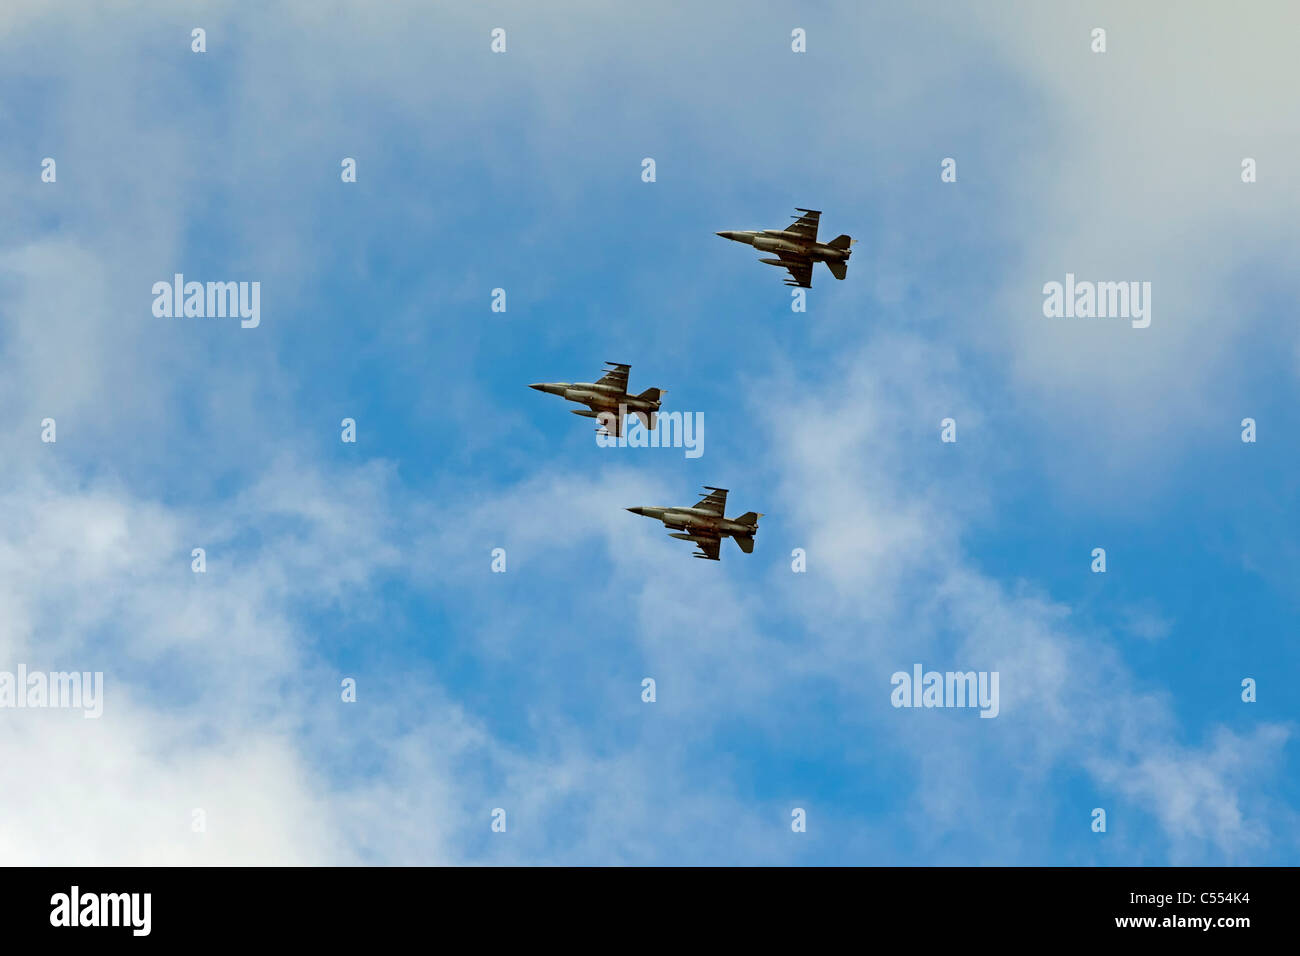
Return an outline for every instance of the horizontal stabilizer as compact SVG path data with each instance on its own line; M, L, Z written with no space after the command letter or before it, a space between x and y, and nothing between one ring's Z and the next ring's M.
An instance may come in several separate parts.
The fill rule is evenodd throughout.
M848 263L843 261L832 261L826 263L832 273L836 279L842 280L846 278Z
M756 527L759 519L763 516L762 513L748 512L734 519L738 523Z
M845 249L849 248L853 241L849 235L840 235L828 243L829 246L836 249Z
M750 535L733 535L734 539L744 553L752 553L754 548L754 538Z

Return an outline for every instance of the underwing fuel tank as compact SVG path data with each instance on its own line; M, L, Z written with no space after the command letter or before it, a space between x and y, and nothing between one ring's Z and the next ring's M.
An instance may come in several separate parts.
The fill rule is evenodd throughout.
M778 258L760 258L758 261L762 263L780 267L784 267L789 264L786 260L782 260Z
M581 409L577 410L570 410L572 414L584 417L596 418L598 413L593 410L587 409Z
M713 540L710 538L682 533L670 533L670 536L676 539L685 540L697 543L702 543Z

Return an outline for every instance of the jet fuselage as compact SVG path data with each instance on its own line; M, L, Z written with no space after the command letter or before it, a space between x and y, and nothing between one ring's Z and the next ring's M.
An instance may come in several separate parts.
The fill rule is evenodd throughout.
M761 231L724 231L716 234L726 239L752 245L755 249L765 252L794 254L818 261L847 261L852 254L850 248L838 248L824 243L803 241L786 232L779 230L763 230Z
M559 382L532 384L531 388L550 394L557 395L567 400L591 406L617 408L622 405L628 413L644 412L648 413L657 412L661 404L660 399L645 398L628 394L620 388L594 383L575 383ZM657 390L661 395L663 390Z
M751 535L756 531L756 526L737 522L701 509L674 507L638 507L626 509L632 513L661 520L666 527L678 530L705 530L721 535Z

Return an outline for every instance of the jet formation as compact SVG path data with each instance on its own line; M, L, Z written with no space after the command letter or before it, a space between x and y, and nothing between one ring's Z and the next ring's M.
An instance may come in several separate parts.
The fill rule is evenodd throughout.
M694 557L716 561L720 560L721 539L731 536L744 553L753 553L754 539L761 513L749 512L732 519L724 517L728 490L705 486L706 495L693 506L645 507L634 507L626 509L634 514L660 520L668 528L677 530L670 533L670 537L695 543L699 550L694 553Z
M609 367L596 383L570 383L564 382L531 384L529 388L560 396L566 400L589 406L587 410L572 409L571 414L598 419L602 425L597 431L604 435L621 436L626 413L635 414L650 431L656 427L656 414L660 409L661 397L666 390L652 387L637 395L628 394L629 365L606 362Z
M673 532L670 536L695 543L698 547L695 557L720 561L721 538L732 537L744 553L752 553L760 513L750 512L733 519L725 517L727 490L705 485L706 494L693 506L651 506L627 508L632 513L657 519ZM599 417L602 423L601 433L619 435L625 412L634 412L649 429L655 428L655 418L664 389L651 388L634 397L626 391L630 366L614 363L605 363L612 366L597 383L535 383L531 388L588 405L588 410L571 409L573 414L585 417Z
M761 258L759 262L788 269L787 287L811 288L814 263L824 262L837 280L844 280L855 240L844 234L824 244L817 240L821 211L798 208L792 224L782 229L717 232L718 237L751 245L760 252L775 253L776 258ZM693 542L697 547L693 557L719 562L722 539L731 537L745 554L753 552L760 513L748 512L733 519L725 516L728 490L705 485L705 495L693 506L640 506L626 509L631 513L661 521L673 538ZM621 437L627 413L635 414L648 430L654 429L664 390L652 387L635 396L628 391L629 365L609 362L600 379L592 383L535 383L532 388L588 407L570 410L576 415L600 420L600 435Z
M846 235L841 235L827 243L817 242L817 236L821 211L797 208L798 216L793 217L795 221L786 228L755 231L723 231L715 234L726 239L751 245L758 251L776 253L777 258L760 258L761 263L786 268L790 273L784 285L811 289L813 267L816 262L824 262L836 279L842 280L846 277L848 261L852 253L851 246L857 241Z

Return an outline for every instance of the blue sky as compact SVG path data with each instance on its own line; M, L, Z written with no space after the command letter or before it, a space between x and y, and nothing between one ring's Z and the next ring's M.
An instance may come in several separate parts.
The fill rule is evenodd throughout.
M768 3L606 9L607 4L338 7L292 2L261 8L142 6L112 18L88 8L71 23L31 2L0 13L0 205L10 226L0 249L0 406L5 407L0 666L105 671L105 715L7 712L0 857L31 863L1296 864L1297 481L1296 187L1284 175L1299 147L1284 40L1293 9L1238 24L1213 8L954 4L901 12L833 2L799 13ZM591 379L607 359L632 364L632 388L666 387L666 408L705 413L705 450L597 448L591 427L528 382ZM783 224L796 206L823 209L822 234L859 238L846 282L817 267L806 313L794 313L778 273L714 232ZM702 563L628 505L688 502L702 484L731 488L731 510L765 512L752 556L725 544L721 564ZM1043 318L1041 288L1065 276L1153 282L1152 324ZM1000 672L1001 713L892 708L890 674L913 667ZM178 272L193 280L261 282L262 323L153 317L151 285ZM39 441L42 418L58 420L57 444ZM358 443L339 442L342 418L357 420ZM357 159L358 182L340 182L341 158ZM207 53L190 52L191 28L207 29ZM207 573L190 572L191 548L207 549ZM1258 159L1259 182L1240 182L1245 156ZM1107 573L1090 573L1092 548L1107 549ZM492 28L507 30L507 53L489 52ZM344 676L358 680L357 703L339 700ZM958 160L958 182L939 181L944 157ZM789 51L793 28L807 30L808 53ZM1107 53L1088 49L1096 26L1108 29ZM957 420L957 443L938 440L945 417ZM807 833L791 832L792 808L807 810ZM45 156L57 160L57 183L39 180Z

